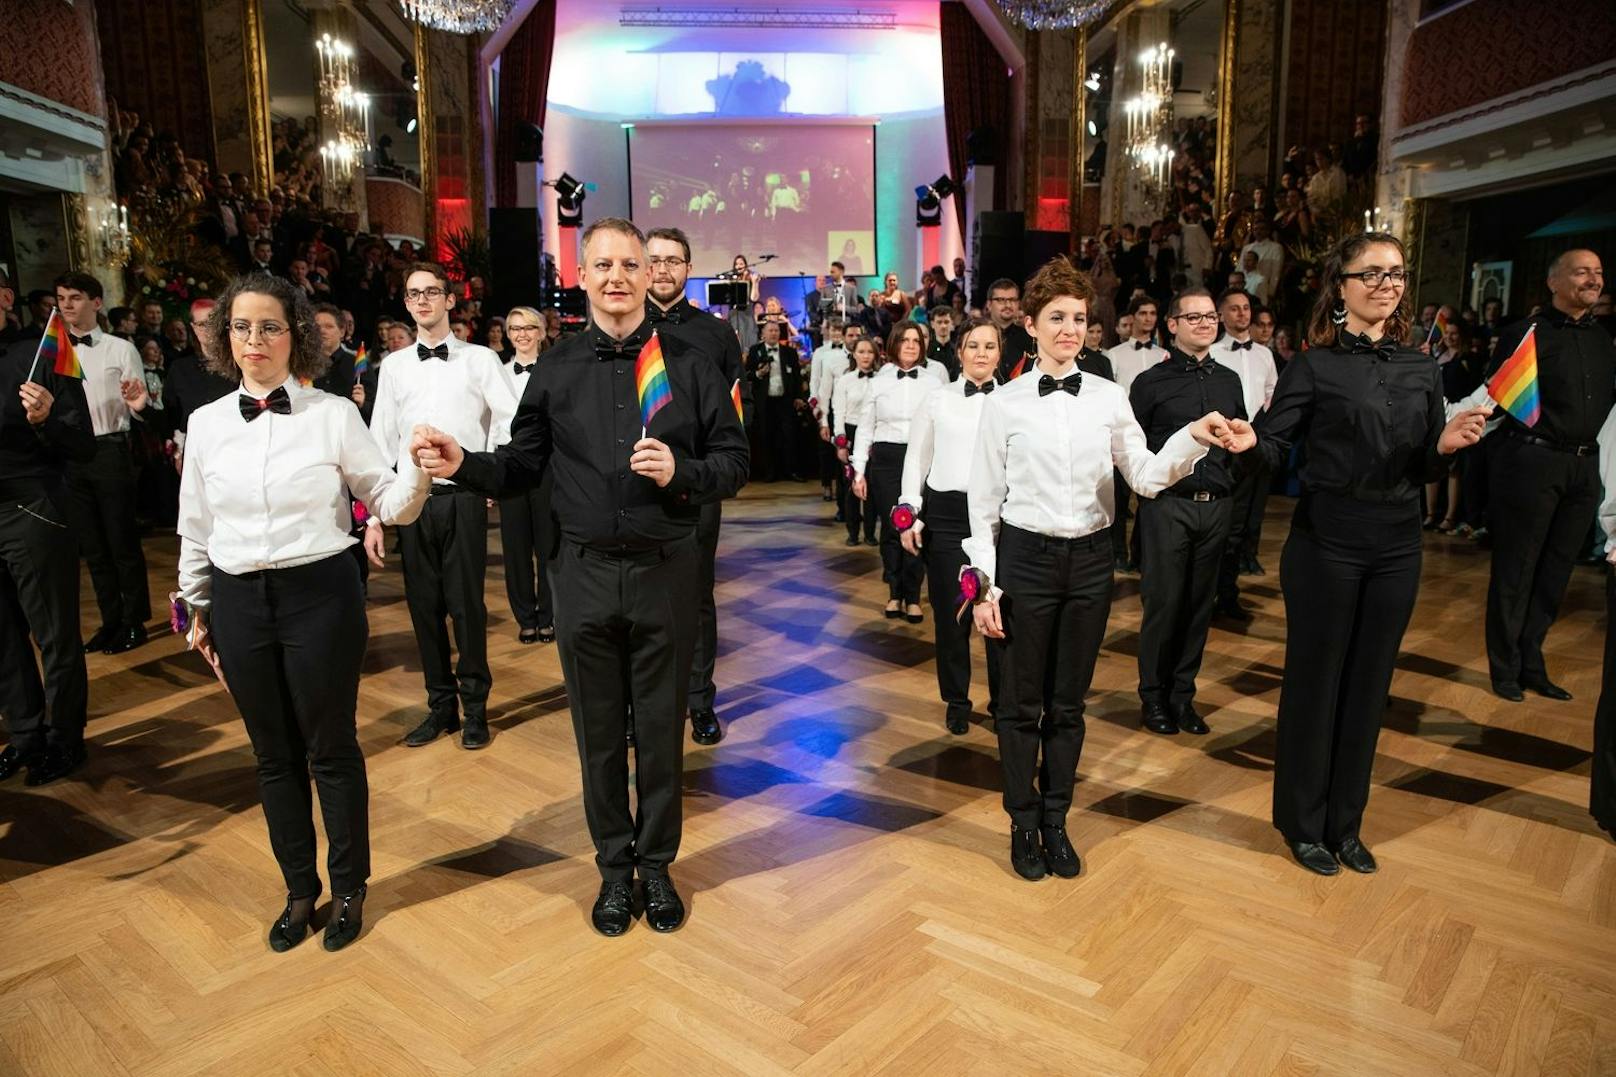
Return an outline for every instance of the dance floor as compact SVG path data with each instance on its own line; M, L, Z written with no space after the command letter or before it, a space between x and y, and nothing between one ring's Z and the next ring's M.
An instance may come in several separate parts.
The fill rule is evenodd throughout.
M1011 873L992 724L949 737L936 696L930 626L886 622L876 551L847 548L814 489L761 486L728 507L719 566L721 746L687 749L683 854L673 869L691 912L678 934L600 938L587 923L598 882L581 810L577 758L554 648L518 646L504 598L495 530L489 562L493 745L473 754L446 740L412 751L397 744L425 704L396 558L371 581L371 641L358 716L371 784L374 867L363 938L336 956L312 940L284 956L268 951L263 934L282 904L242 725L220 685L169 636L122 657L91 656L90 763L75 779L36 791L0 785L0 1073L55 1074L878 1074L1616 1074L1616 848L1586 816L1588 763L1604 623L1601 575L1579 568L1551 641L1550 669L1577 701L1507 705L1490 695L1481 639L1487 556L1460 539L1431 540L1420 601L1395 681L1364 836L1382 861L1379 875L1316 878L1292 864L1267 819L1284 627L1276 573L1289 502L1271 502L1262 578L1246 582L1257 619L1246 631L1213 630L1200 692L1211 736L1158 738L1137 729L1137 578L1122 577L1094 689L1071 835L1086 864L1080 880L1026 883ZM174 542L148 538L154 596L171 589Z

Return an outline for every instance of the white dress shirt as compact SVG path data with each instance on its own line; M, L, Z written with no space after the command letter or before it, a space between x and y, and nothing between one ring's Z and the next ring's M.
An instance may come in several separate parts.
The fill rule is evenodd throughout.
M1122 390L1125 399L1130 392L1134 379L1147 368L1169 358L1169 352L1152 341L1126 340L1107 350L1106 355L1110 358L1115 376L1115 382ZM1142 343L1144 347L1135 347Z
M84 373L83 385L89 408L93 433L97 437L130 430L131 410L122 397L122 381L127 380L145 382L144 366L132 342L103 332L98 328L90 331L91 343L73 345Z
M833 436L845 436L847 425L855 423L868 398L869 389L874 380L874 372L863 378L856 369L842 373L836 380L831 399L831 406L835 421L835 427L832 431Z
M938 391L941 386L934 377L928 377L918 366L911 369L920 376L899 378L897 364L893 363L883 367L870 382L870 388L862 408L855 417L857 428L855 443L850 461L855 476L863 476L872 446L876 442L908 444L911 419L927 396Z
M820 416L820 425L826 425L826 418L831 407L836 378L846 370L848 354L843 347L824 344L814 350L810 357L809 382L808 386L810 398L818 401Z
M767 396L771 398L782 398L785 394L782 364L778 345L765 345L765 357L769 367L767 378Z
M1240 376L1247 418L1253 422L1271 399L1278 378L1277 367L1270 349L1264 345L1252 341L1249 348L1233 348L1235 338L1227 334L1210 345L1209 354L1217 362L1232 369ZM1249 334L1243 339L1250 340Z
M1604 490L1604 497L1600 506L1598 515L1600 527L1605 537L1604 549L1607 554L1616 548L1616 409L1612 409L1598 435L1600 473Z
M996 546L1001 520L1023 530L1059 538L1077 538L1106 529L1114 519L1114 469L1120 470L1128 485L1142 497L1151 497L1188 475L1208 452L1185 427L1172 435L1154 455L1121 387L1102 378L1084 376L1078 396L1060 390L1041 397L1037 388L1043 372L1030 370L1026 375L1000 387L987 398L980 421L968 487L971 536L961 545L970 562L992 580L996 578ZM1064 377L1076 372L1075 362L1053 376Z
M249 421L242 416L235 392L197 409L189 418L182 473L177 530L180 537L179 587L182 597L198 607L210 604L212 568L234 575L260 570L295 567L338 554L355 543L349 492L385 523L408 523L417 518L430 488L430 477L413 464L405 444L394 454L383 454L350 401L289 380L284 384L293 409L287 415L266 412Z
M416 343L388 354L381 364L370 433L389 460L396 456L415 425L430 425L450 435L469 451L492 450L510 439L509 427L517 405L511 382L497 355L485 347L460 341L451 334L442 342L419 341L428 347L447 342L448 359L419 359Z
M977 432L985 401L1003 387L997 387L988 393L977 392L967 398L964 390L969 381L963 377L924 399L911 422L909 447L904 462L900 501L919 511L923 506L922 490L926 487L942 492L959 492L967 489L973 463Z
M531 376L533 363L524 363L520 364L526 368L519 373L516 368L521 361L520 356L516 356L508 363L502 363L501 368L511 387L514 397L518 404L525 392L526 385ZM537 356L533 361L537 363Z
M948 370L942 363L925 360L922 369L936 379L940 387L946 388L953 384Z

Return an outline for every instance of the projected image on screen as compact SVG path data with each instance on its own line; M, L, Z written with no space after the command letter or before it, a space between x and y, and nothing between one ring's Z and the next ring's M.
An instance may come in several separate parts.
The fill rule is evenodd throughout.
M734 255L777 254L777 258L759 269L771 275L819 274L850 245L865 259L873 252L874 192L872 129L864 126L814 125L779 127L684 124L635 127L631 133L632 200L634 221L642 228L679 227L690 236L694 276L710 276L730 269Z

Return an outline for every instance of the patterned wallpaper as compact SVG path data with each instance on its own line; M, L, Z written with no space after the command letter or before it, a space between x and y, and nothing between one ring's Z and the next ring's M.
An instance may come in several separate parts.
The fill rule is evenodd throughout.
M4 3L4 17L0 19L0 56L6 59L0 70L0 80L85 113L105 118L105 104L94 7L89 0L70 4L64 0L25 0Z
M1379 117L1381 106L1386 4L1367 1L1344 3L1339 0L1292 0L1289 64L1283 145L1318 147L1330 142L1343 143L1351 136L1354 116L1361 113ZM1443 64L1430 69L1435 72L1450 65Z
M1616 58L1616 5L1609 0L1556 0L1552 3L1523 3L1518 0L1474 0L1417 26L1408 42L1402 66L1409 71L1441 72L1441 77L1405 79L1400 110L1401 125L1407 127L1499 97L1509 95L1544 81Z
M186 153L212 161L214 153L206 57L203 40L200 0L97 0L98 27L108 96L125 110L135 110L159 131L173 131Z

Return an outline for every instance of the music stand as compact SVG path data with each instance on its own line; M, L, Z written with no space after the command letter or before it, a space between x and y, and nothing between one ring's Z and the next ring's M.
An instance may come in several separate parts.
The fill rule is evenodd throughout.
M709 281L706 286L706 304L709 309L715 306L736 307L747 307L750 302L750 285L743 281L734 282L728 281Z

